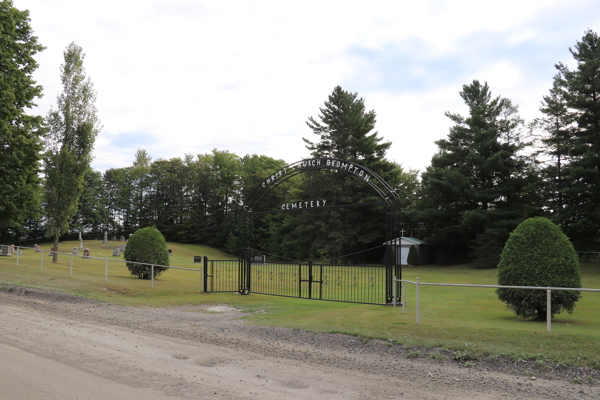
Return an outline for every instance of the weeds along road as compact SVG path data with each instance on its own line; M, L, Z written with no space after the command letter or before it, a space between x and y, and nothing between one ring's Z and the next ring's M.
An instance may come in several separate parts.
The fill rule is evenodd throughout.
M366 343L354 337L248 325L240 318L245 315L239 311L222 309L211 312L205 307L149 308L121 307L54 292L3 286L0 290L0 386L2 399L170 399L519 399L600 399L599 386L591 384L575 384L565 378L552 380L498 371L478 364L472 368L462 367L451 361L437 362L427 358L408 359L403 346L374 340Z

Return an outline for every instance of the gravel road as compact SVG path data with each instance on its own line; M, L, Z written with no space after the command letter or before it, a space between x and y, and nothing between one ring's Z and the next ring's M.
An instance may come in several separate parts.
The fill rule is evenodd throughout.
M306 332L298 330L254 326L244 323L242 312L219 306L205 306L162 308L138 308L115 306L61 293L0 285L0 398L5 399L177 399L345 399L600 399L600 376L596 370L570 367L558 370L540 370L531 362L517 363L501 359L495 361L477 360L467 364L454 361L451 352L435 349L408 349L401 345L378 340L364 341L352 336Z

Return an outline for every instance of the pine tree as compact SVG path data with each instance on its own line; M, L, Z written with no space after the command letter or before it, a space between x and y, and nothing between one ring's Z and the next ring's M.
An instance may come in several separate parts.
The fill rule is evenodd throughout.
M542 170L543 182L542 186L545 200L544 206L550 213L555 222L560 222L563 217L563 213L566 203L563 189L569 185L567 173L570 160L570 151L573 144L573 132L575 117L569 108L568 101L567 83L565 79L565 67L558 64L559 72L554 76L553 85L549 94L543 97L542 105L540 109L544 116L534 121L534 126L542 129L545 134L542 140L544 147L543 153L551 157Z
M464 85L460 94L469 109L469 117L447 112L446 116L454 122L446 139L437 140L439 151L432 158L431 165L422 176L422 203L413 216L422 223L428 243L438 245L438 262L450 262L463 261L471 257L482 262L481 267L493 267L498 260L502 246L509 233L523 218L521 191L525 184L523 174L525 163L518 153L526 145L523 141L520 129L523 123L517 113L517 108L508 99L492 96L487 84L475 80L469 85Z
M565 167L568 178L568 185L562 188L562 192L566 198L570 199L561 216L560 221L566 232L578 248L584 248L588 250L599 246L597 242L600 236L600 39L595 32L588 30L570 51L577 63L576 70L570 70L562 64L558 64L559 70L563 71L567 90L567 104L576 123L568 150L571 160Z
M385 180L396 180L396 176L401 174L399 167L385 159L385 155L391 144L383 141L375 129L376 115L374 110L367 111L363 99L358 97L358 93L350 93L337 86L333 90L317 118L309 117L307 125L319 139L316 143L304 138L306 145L313 158L332 157L364 165L377 173ZM384 241L385 219L383 207L363 207L359 208L338 208L312 211L285 216L281 226L277 233L281 238L281 243L278 247L286 256L304 259L309 258L319 258L326 255L332 260L347 254L379 245ZM291 192L287 201L306 200L301 196L311 196L315 199L327 199L331 204L340 205L381 200L375 192L362 182L347 174L330 170L303 174L302 190ZM350 260L340 259L346 263Z

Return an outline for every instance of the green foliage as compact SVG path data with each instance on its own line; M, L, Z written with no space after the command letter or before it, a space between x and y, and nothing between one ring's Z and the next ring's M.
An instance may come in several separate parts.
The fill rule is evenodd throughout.
M517 107L507 98L493 97L487 85L475 80L470 85L464 85L460 95L470 111L467 117L447 112L446 116L454 123L447 138L436 141L440 151L432 157L431 165L422 176L421 200L416 209L408 212L408 217L423 224L423 232L418 232L429 243L438 247L440 254L438 261L454 262L469 255L497 256L510 231L524 218L524 200L521 194L527 182L525 178L526 162L518 153L526 146L522 139L523 120L519 117ZM486 237L495 242L495 246L489 247L487 241L482 244L486 246L481 252L472 253L475 248L481 245L475 242L476 238L488 230L495 231Z
M44 155L44 171L46 175L45 195L46 217L45 233L47 237L54 237L55 248L58 244L58 237L68 231L69 223L76 214L84 183L84 176L90 165L95 139L100 129L95 104L96 95L90 80L86 78L83 63L85 55L78 45L71 43L64 52L64 62L61 66L61 79L64 91L57 97L57 109L51 108L46 119L50 129L46 139L46 151ZM56 263L56 257L52 260Z
M500 262L498 266L498 285L580 288L581 284L579 262L575 251L567 236L561 232L560 228L549 220L541 217L527 219L514 230L503 249ZM547 301L547 294L545 290L534 290L497 288L498 298L514 311L516 315L529 319L546 319ZM572 314L576 302L581 298L580 292L574 291L562 291L552 290L551 312L552 317L564 310Z
M27 109L35 107L34 99L42 97L42 87L36 84L32 76L38 65L34 56L45 48L37 40L30 25L29 12L16 9L11 0L3 0L0 4L0 64L1 68L0 91L0 175L0 243L5 234L14 234L16 229L20 229L27 218L36 218L39 214L39 206L41 190L39 176L42 143L41 138L45 131L43 120L40 116L28 115Z
M407 263L410 265L414 265L414 266L418 265L418 252L416 246L412 245L414 246L410 246L407 258Z
M356 258L350 260L342 256L379 245L385 240L383 226L385 220L384 207L366 207L359 209L344 208L324 209L286 215L273 219L280 224L274 227L271 252L298 259L319 258L325 255L340 262L357 262L364 261ZM356 93L350 93L337 86L328 97L317 118L309 117L307 124L319 140L315 142L303 139L313 158L332 157L363 165L371 169L386 181L399 184L404 180L402 167L385 159L385 154L392 143L383 141L375 129L376 115L374 110L367 111L363 99ZM365 182L348 174L331 170L298 175L297 185L286 193L285 202L308 200L309 192L313 199L326 199L331 204L341 205L382 200ZM380 261L382 253L376 256Z
M550 96L545 98L547 107L541 109L547 119L552 119L555 125L550 129L547 143L555 158L550 173L554 174L554 184L551 188L550 204L557 212L553 214L555 221L561 225L580 250L593 250L599 248L600 215L597 206L600 201L600 37L589 29L570 51L577 64L575 69L571 70L561 63L557 64L558 73Z
M137 263L142 263L155 264L154 269L154 276L157 276L167 268L156 266L158 265L169 266L169 256L167 243L159 230L154 227L147 227L138 230L129 238L124 253L124 257L127 262L127 266L131 274L141 279L150 279L152 276L152 269L151 265L143 265Z

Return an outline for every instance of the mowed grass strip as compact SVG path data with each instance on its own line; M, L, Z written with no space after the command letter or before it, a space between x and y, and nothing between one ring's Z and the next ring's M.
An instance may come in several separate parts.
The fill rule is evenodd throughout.
M69 275L69 255L60 255L58 264L53 264L50 256L44 255L44 269L40 270L40 254L28 249L20 259L20 266L16 268L16 257L0 257L0 283L61 291L115 304L130 306L153 306L157 307L202 304L228 304L248 312L248 320L254 324L350 334L366 338L377 338L411 346L432 346L469 352L479 357L503 354L516 359L533 358L565 363L600 366L600 293L583 293L572 315L561 313L553 320L551 333L546 332L546 322L524 321L518 318L497 299L494 289L421 286L421 325L415 325L415 286L410 284L405 285L406 310L396 307L343 303L257 295L244 296L230 293L202 293L203 273L199 271L167 270L156 279L154 289L149 280L141 280L130 275L124 263L118 263L123 257L112 257L112 249L123 243L92 241L84 243L95 256L109 258L108 282L104 282L104 260L73 258L73 274ZM447 267L431 266L403 267L404 278L413 281L418 277L424 282L496 284L496 270L478 270L467 264ZM235 257L206 246L168 243L173 252L172 266L202 270L202 264L193 263L194 255L207 256L211 259L235 260ZM600 263L582 263L582 282L584 287L600 289ZM79 244L75 242L65 242L60 246L66 253Z

